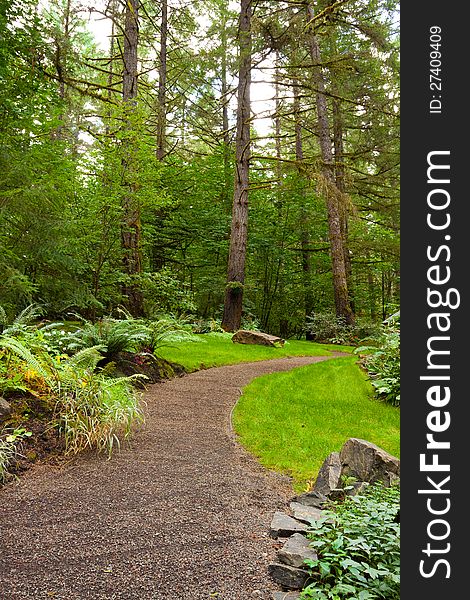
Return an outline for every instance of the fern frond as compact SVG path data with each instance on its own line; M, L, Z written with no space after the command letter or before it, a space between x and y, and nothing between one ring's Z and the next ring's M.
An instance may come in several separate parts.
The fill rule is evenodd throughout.
M0 348L5 348L10 350L24 360L30 368L34 370L45 380L48 385L53 386L53 380L50 374L45 367L22 342L10 336L2 335L0 338Z
M101 352L106 350L105 345L96 345L89 348L85 348L77 352L77 353L67 360L67 366L73 369L85 369L94 370L97 364L103 357Z

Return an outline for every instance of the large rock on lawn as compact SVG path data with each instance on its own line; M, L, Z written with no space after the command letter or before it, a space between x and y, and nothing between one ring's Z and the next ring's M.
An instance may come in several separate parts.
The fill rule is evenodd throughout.
M232 342L236 343L245 344L255 344L274 347L277 346L284 346L285 340L281 338L268 334L262 332L245 330L238 330L232 337Z
M400 460L379 447L367 441L356 438L350 438L343 446L340 452L340 458L342 466L342 475L347 477L351 476L361 481L372 483L381 481L386 487L400 478Z
M313 491L328 497L331 491L332 490L340 487L340 480L342 472L342 461L338 452L332 452L325 460L322 465L318 474L317 478L313 487Z

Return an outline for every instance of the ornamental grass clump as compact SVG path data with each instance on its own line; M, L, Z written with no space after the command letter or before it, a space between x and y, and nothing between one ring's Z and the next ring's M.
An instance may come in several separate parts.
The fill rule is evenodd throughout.
M348 598L359 600L373 600L377 599L400 600L400 527L397 516L399 510L400 494L398 485L386 488L380 484L370 485L364 495L349 496L342 502L331 503L331 507L318 522L313 522L308 537L312 540L311 545L318 554L318 560L307 560L313 580L301 593L301 599L330 600L342 600Z
M59 433L63 435L67 454L75 454L87 448L95 448L99 451L106 451L110 457L115 446L120 447L120 440L128 438L133 424L143 422L143 413L137 401L137 394L130 381L136 376L112 379L95 372L91 369L64 369L61 374L59 386L56 393L56 402L54 412L54 420Z
M128 437L133 424L144 422L143 412L139 405L139 395L133 386L134 380L146 377L142 375L114 378L107 376L106 369L97 369L97 365L102 358L102 346L85 348L71 357L66 355L53 356L35 346L28 347L27 340L21 340L8 336L0 336L0 357L7 374L12 367L21 375L22 390L41 400L51 415L50 425L64 438L66 454L75 454L87 448L94 448L100 451L106 451L110 457L114 447L120 447L120 441Z

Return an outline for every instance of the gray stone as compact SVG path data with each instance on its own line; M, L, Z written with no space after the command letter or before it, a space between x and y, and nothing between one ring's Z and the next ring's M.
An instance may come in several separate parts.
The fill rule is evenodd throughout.
M318 558L316 553L310 546L310 542L302 534L295 534L287 540L282 548L278 551L277 556L278 562L297 568L305 568L305 559L315 560Z
M290 507L293 513L295 519L309 524L313 521L320 520L322 511L319 508L307 506L297 502L291 502Z
M12 410L10 405L4 398L0 397L0 421L2 421L9 417L10 413L11 414Z
M246 330L238 330L232 337L232 342L236 343L245 344L255 344L275 347L276 345L283 346L286 340L263 332L252 331Z
M270 532L271 537L275 538L282 537L288 537L296 533L306 532L307 526L286 514L281 512L275 512L274 516L271 523Z
M300 598L299 594L296 592L283 592L275 591L277 592L273 592L272 597L273 600L299 600Z
M294 497L294 501L306 506L310 506L320 508L324 505L327 500L327 496L317 491L311 491L307 492L298 496Z
M313 491L318 492L326 496L329 496L332 489L339 487L340 480L342 472L342 466L339 452L332 452L325 460L322 465L318 474L318 476L313 487Z
M290 590L301 590L306 584L310 577L307 571L303 569L300 569L279 563L273 563L268 566L269 574L274 581L283 588Z
M380 481L387 487L400 478L400 460L379 447L367 441L356 438L350 438L343 446L340 452L340 458L342 466L342 470L341 475L347 477L351 476L361 481L372 483Z

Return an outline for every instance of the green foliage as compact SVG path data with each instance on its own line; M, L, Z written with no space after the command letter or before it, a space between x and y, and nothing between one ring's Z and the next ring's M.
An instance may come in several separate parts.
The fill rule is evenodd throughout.
M378 332L378 326L364 319L358 319L356 325L348 325L343 318L337 317L334 313L322 312L316 312L306 317L306 326L305 331L314 340L320 342L324 342L356 345L360 339L373 335Z
M378 398L394 406L400 406L400 326L399 316L388 321L383 328L380 334L369 340L376 343L357 348L354 352L363 354L362 362L367 370L371 378L371 382Z
M345 598L360 600L371 600L375 599L398 600L400 596L400 526L396 518L399 510L400 494L398 486L386 488L379 484L375 484L367 489L364 495L347 496L343 503L333 503L322 519L313 523L308 536L312 540L311 545L318 554L318 560L307 561L315 581L302 590L301 599L329 600L341 600Z
M193 298L193 294L189 290L187 285L175 277L167 267L157 272L142 274L140 279L147 307L147 312L152 312L173 313L177 314L193 312L196 308Z
M9 475L8 471L8 467L17 456L20 456L20 449L22 440L32 435L32 432L28 431L25 428L21 427L14 430L11 433L7 433L0 438L0 483L5 483L8 479Z
M15 336L33 331L37 328L37 320L44 312L44 307L37 304L30 304L24 309L13 319L11 323L8 323L6 312L1 306L0 309L0 325L1 327L0 332L6 335Z
M138 376L112 379L96 373L93 369L80 367L77 355L60 369L60 377L55 392L54 424L65 439L66 453L75 454L87 448L95 448L99 451L106 451L110 457L115 445L120 446L120 439L125 439L129 436L132 425L143 421L143 413L138 404L136 394L131 381ZM84 359L83 354L80 359Z
M146 347L150 347L152 342L152 329L141 320L129 317L121 320L109 317L104 318L95 323L84 321L83 326L69 336L69 340L67 348L68 352L74 352L86 348L98 347L106 359L110 362L119 352L138 352Z
M33 337L28 337L21 340L8 336L0 336L0 342L2 371L7 374L2 379L12 379L10 371L12 368L23 376L16 388L21 387L42 400L52 414L50 425L58 430L64 437L67 453L76 453L88 447L107 451L110 456L114 446L119 446L120 440L128 437L132 423L143 422L143 414L139 405L137 393L132 385L135 379L143 376L133 376L113 379L106 376L105 372L96 370L97 364L102 358L100 351L104 348L99 345L84 348L71 357L58 356L54 357L36 344Z

